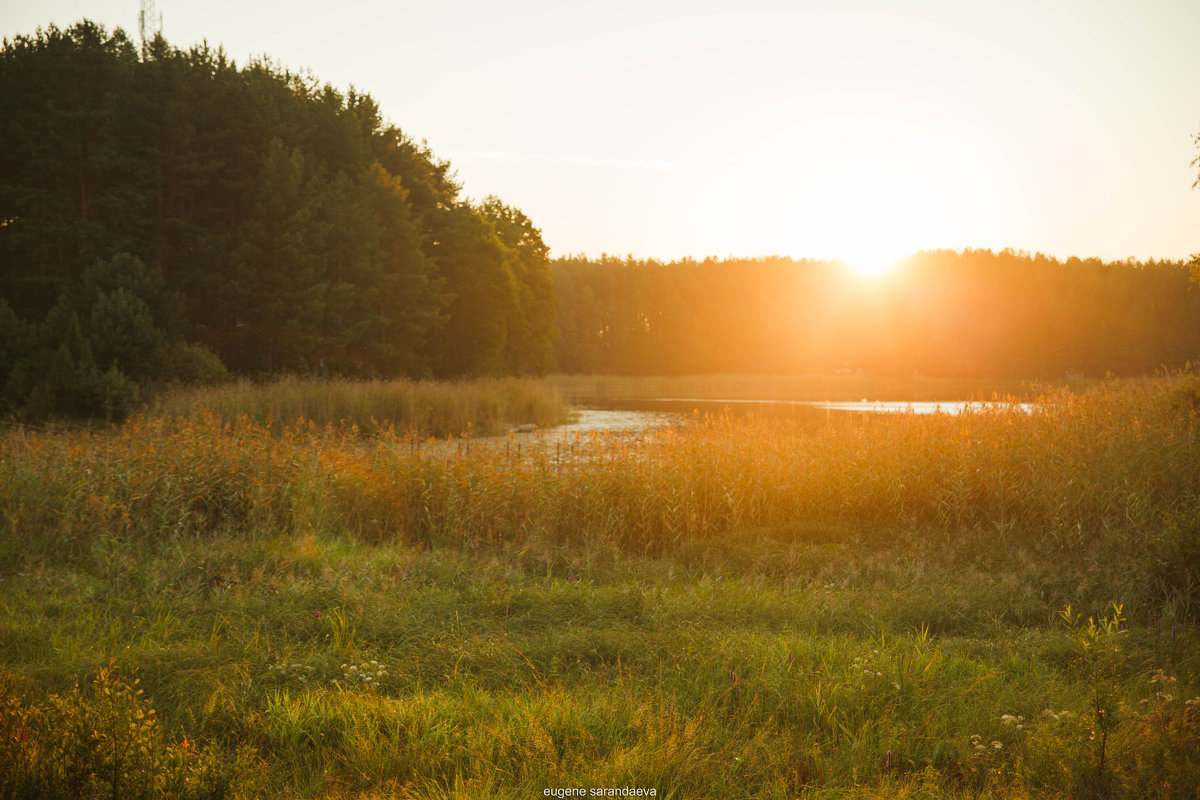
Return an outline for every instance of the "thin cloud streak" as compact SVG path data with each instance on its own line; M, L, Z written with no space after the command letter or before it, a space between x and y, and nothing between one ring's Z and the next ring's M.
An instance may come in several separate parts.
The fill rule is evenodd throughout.
M450 161L461 160L484 160L526 163L537 163L551 165L576 165L596 167L666 171L682 169L682 164L660 159L636 159L586 156L573 154L534 154L510 152L458 152L445 154Z

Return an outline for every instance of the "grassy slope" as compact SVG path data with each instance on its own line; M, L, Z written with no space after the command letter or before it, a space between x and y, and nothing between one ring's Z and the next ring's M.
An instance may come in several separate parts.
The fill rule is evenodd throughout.
M95 672L109 657L138 672L167 733L220 753L253 745L258 765L237 775L240 787L302 796L533 797L552 787L646 787L674 797L1114 796L1192 797L1200 787L1200 718L1196 612L1196 414L1190 387L1160 383L1118 387L1078 401L1062 397L1046 420L999 414L952 420L905 418L816 434L724 422L617 449L600 439L565 463L481 452L458 458L364 448L329 431L284 433L142 423L118 433L9 437L3 451L4 570L0 571L0 651L17 695L33 701ZM1116 636L1088 636L1087 617L1112 619L1114 601L1129 619ZM1058 613L1066 602L1085 615L1073 630ZM1098 778L1099 737L1106 726L1105 771Z

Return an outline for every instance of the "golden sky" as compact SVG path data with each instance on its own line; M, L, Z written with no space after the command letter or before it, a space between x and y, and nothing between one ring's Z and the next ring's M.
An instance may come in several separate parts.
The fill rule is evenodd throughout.
M870 266L919 249L981 247L1109 258L1184 258L1200 249L1200 190L1191 190L1200 124L1200 3L1193 0L988 1L944 0L818 2L611 0L599 4L549 0L405 2L259 2L159 0L166 36L177 47L208 39L240 62L260 53L343 88L353 85L374 95L388 119L453 163L467 196L495 194L530 215L555 254L620 254L664 258L770 254L847 258ZM0 30L6 37L84 18L136 32L138 0L41 0L0 6Z

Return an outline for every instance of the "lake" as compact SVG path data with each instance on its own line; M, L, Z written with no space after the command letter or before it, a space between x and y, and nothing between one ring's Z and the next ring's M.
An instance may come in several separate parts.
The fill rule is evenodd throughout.
M976 401L819 401L686 398L578 398L572 398L572 419L568 424L554 428L555 432L570 434L604 430L631 431L681 423L698 416L713 414L755 415L820 422L829 419L831 415L912 413L917 414L958 414L969 408L980 409L993 404ZM1013 403L1015 407L1028 411L1034 407L1032 403Z

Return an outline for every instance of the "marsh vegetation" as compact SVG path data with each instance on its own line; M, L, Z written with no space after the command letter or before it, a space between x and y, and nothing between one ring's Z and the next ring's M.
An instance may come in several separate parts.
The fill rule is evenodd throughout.
M579 435L570 455L532 448L413 448L410 438L384 428L365 438L347 425L228 423L214 413L139 417L113 430L8 431L0 442L0 633L4 656L4 786L108 790L110 774L214 796L532 797L556 787L643 787L662 797L1193 797L1200 779L1200 707L1196 649L1200 552L1197 382L1187 376L1104 384L1083 393L1052 392L1031 412L996 408L953 415L836 416L820 427L754 417L714 416L636 436ZM125 730L151 757L137 762L114 745ZM70 750L74 773L46 769Z

